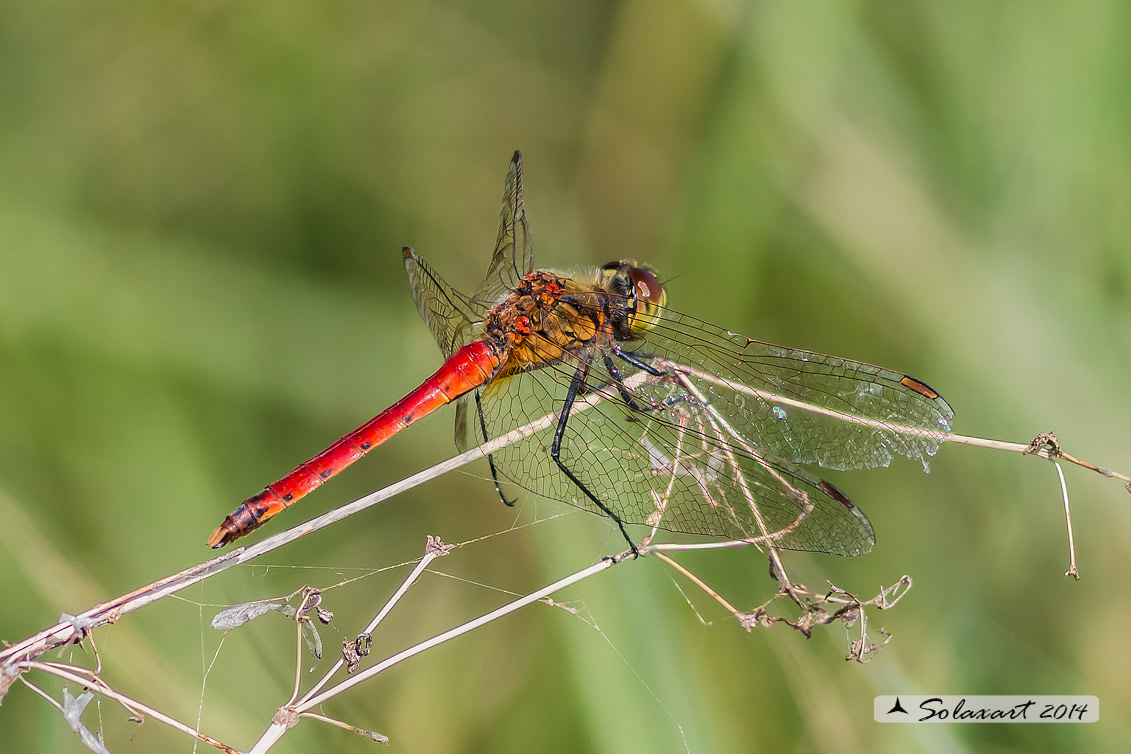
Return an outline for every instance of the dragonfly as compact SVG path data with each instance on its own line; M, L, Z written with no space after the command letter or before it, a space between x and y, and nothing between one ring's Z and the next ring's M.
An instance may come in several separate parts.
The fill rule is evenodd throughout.
M507 173L496 242L484 282L472 296L455 290L409 246L402 252L416 307L446 358L441 368L395 404L239 505L213 533L208 544L219 548L254 530L402 430L446 404L456 403L456 444L462 451L549 416L543 428L486 456L498 495L510 505L523 490L609 517L635 554L638 550L627 527L640 524L671 532L727 538L776 548L855 556L867 553L875 543L875 530L866 515L839 489L810 470L813 465L836 470L885 467L898 455L928 463L949 431L954 412L948 403L923 381L879 366L754 340L671 309L659 274L649 266L621 259L579 274L534 269L534 248L524 203L522 155L515 151Z

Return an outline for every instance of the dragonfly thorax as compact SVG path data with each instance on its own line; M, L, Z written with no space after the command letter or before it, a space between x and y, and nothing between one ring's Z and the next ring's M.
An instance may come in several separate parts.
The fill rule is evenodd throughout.
M506 376L532 368L536 368L592 346L600 339L614 337L606 292L555 272L537 271L524 276L515 290L489 312L484 323L484 335L504 357L498 375Z
M549 271L537 271L525 275L514 290L489 312L484 323L484 335L503 357L498 375L507 376L559 360L566 354L579 354L582 350L614 341L640 340L657 325L666 294L655 273L650 269L624 261L610 263L597 270L591 281L584 283L563 274Z

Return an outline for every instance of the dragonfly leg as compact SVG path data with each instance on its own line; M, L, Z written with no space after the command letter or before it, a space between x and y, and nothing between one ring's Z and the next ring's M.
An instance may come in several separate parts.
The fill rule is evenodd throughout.
M657 409L665 409L682 402L690 401L697 405L698 403L685 394L670 397L658 403L654 400L649 400L650 406L643 407L633 398L611 358L606 354L605 363L614 384L617 388L625 405L633 411L640 413L648 413ZM663 377L669 375L669 371L656 368L641 358L636 353L622 351L618 347L614 352L621 359L654 377ZM627 420L636 421L634 417L628 415Z
M582 493L604 513L616 522L621 533L628 544L634 556L639 556L639 550L630 537L621 518L607 506L586 487L560 458L561 445L574 402L583 388L589 369L589 362L585 361L579 367L573 377L565 398L551 448L551 457L564 475L580 489Z
M494 459L493 454L488 454L487 457L491 474L498 496L505 506L511 507L515 505L516 500L508 500L505 496L501 489L497 470ZM481 433L484 441L489 440L484 414L482 409L480 392L477 390L475 394L476 411L480 423Z
M631 393L625 385L622 378L611 357L606 353L604 360L607 369L612 379L613 384L617 389L624 404L631 410L638 413L646 413L654 409L655 405L642 406L635 400Z
M618 346L613 350L617 357L630 364L655 377L664 376L667 372L656 367L649 363L637 353L625 351Z
M613 351L619 358L654 377L664 377L670 375L670 371L657 368L648 362L646 357L634 352L623 351L619 346ZM674 405L683 402L689 402L696 406L703 407L700 402L685 394L670 397L658 403L653 403L652 408L669 408ZM611 373L618 382L618 387L620 378L619 374L607 360L607 365Z

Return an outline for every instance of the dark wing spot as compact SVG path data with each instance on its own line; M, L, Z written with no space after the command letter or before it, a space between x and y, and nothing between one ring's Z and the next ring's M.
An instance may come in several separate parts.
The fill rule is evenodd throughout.
M843 494L840 490L827 481L822 480L818 483L817 487L835 500L851 510L856 508L849 498Z
M909 376L904 376L900 382L904 386L911 390L932 400L940 398L939 394L929 386L924 383Z

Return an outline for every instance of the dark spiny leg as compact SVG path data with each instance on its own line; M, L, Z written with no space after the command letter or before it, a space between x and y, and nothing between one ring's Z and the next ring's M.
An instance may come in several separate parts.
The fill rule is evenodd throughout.
M641 406L633 397L631 393L625 385L622 378L611 357L607 353L604 356L604 363L612 379L612 383L616 388L624 404L631 410L638 413L645 413L652 410L654 406Z
M669 408L679 403L687 402L698 408L702 408L703 404L690 396L681 394L676 396L670 397L658 404L664 408Z
M618 347L613 351L617 357L654 377L662 377L669 374L669 370L661 370L649 363L637 353L624 351ZM653 408L661 407L668 408L678 403L689 402L698 407L703 407L700 402L685 394L681 394L666 399L657 404L653 402ZM610 372L619 380L619 375L609 366Z
M603 358L606 368L613 379L609 382L592 385L587 382L580 388L579 397L585 397L592 393L599 392L610 384L616 385L623 401L634 411L645 412L651 409L638 407L631 397L618 370L609 355L605 354ZM622 351L621 346L617 345L611 350L617 357L628 363L653 376L664 376L667 372L654 367L642 359L635 353Z
M631 352L623 351L619 346L613 350L617 357L630 364L655 377L664 376L667 372L652 365L636 354Z
M500 499L506 506L514 506L517 500L508 500L502 492L493 456L493 454L488 454L487 457L492 478ZM475 396L476 410L481 429L481 433L484 441L489 439L481 402L480 392L476 389Z
M576 371L566 395L554 437L550 455L564 475L581 490L588 499L592 502L604 513L615 521L634 556L639 556L639 551L627 532L624 523L621 518L603 503L586 487L560 459L560 449L566 426L571 414L571 410L577 396L582 388L589 369L589 362L583 362Z

